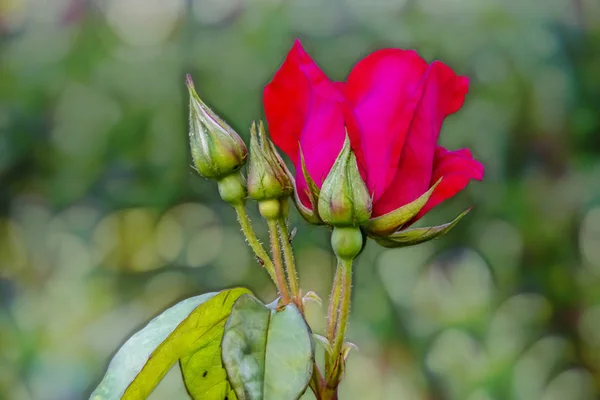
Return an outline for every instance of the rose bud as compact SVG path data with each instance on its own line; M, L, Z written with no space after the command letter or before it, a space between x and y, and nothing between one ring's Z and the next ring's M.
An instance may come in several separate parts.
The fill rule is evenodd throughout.
M191 151L194 164L199 174L206 178L219 180L240 169L246 161L248 151L241 137L218 116L200 99L195 90L192 78L188 74L186 82L190 97L189 132Z
M251 126L250 153L250 157L248 169L248 196L259 202L259 209L262 215L266 218L278 218L284 210L282 210L282 199L287 203L287 199L293 191L293 187L282 160L278 156L270 140L265 133L262 121L259 121L258 130L254 121Z
M350 146L350 140L346 138L344 145L322 185L318 200L318 211L321 218L326 224L338 227L347 226L358 227L368 221L371 215L372 207L371 197L358 169L356 158Z

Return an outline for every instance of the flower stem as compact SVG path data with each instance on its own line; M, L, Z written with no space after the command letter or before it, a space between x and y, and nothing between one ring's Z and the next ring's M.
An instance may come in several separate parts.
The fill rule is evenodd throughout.
M344 258L338 258L338 270L340 270L341 284L341 297L339 307L339 319L337 324L333 342L332 363L330 363L330 369L326 371L327 377L327 386L336 388L339 382L342 364L344 362L342 352L347 324L350 308L352 277L352 259Z
M327 338L331 344L333 344L338 323L339 313L339 306L341 298L342 284L342 266L338 263L336 270L332 288L329 301L326 334L327 334ZM325 367L326 371L330 371L330 366L335 356L334 354L325 354Z
M281 243L283 248L283 254L285 262L287 275L293 299L303 315L304 315L302 300L300 297L297 272L296 268L294 255L287 224L284 216L278 220L278 225ZM313 371L309 385L317 400L323 400L322 394L325 390L325 382L316 362L313 362Z
M278 221L275 219L267 219L267 223L268 225L271 249L273 257L275 280L276 278L276 284L282 297L284 304L290 304L290 296L283 266L282 253L278 232Z
M294 256L288 230L287 224L284 218L279 218L278 225L280 235L281 243L283 247L283 253L285 262L286 270L292 297L295 299L297 304L301 304L301 299L299 299L299 291L298 280Z
M237 215L239 223L249 245L254 252L259 261L267 271L276 286L278 286L274 265L269 256L256 236L243 204L237 204L233 206Z
M300 311L304 315L301 298L299 300L299 290L293 250L291 245L287 226L284 218L276 219L267 219L269 230L270 242L273 255L273 262L256 236L243 203L238 204L232 204L236 212L240 225L248 243L261 263L265 268L281 294L284 303L288 304L290 301L290 296L285 278L285 273L283 267L281 246L283 245L283 255L285 259L288 277L294 298L299 305ZM317 400L333 400L338 398L331 395L337 393L336 388L328 388L325 380L322 375L316 362L313 362L313 373L309 385Z

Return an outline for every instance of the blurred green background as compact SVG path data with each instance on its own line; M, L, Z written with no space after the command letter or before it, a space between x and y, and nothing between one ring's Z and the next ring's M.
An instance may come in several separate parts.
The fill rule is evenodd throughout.
M429 60L440 59L471 79L471 89L463 110L447 119L440 142L450 148L469 147L486 166L486 178L427 216L425 224L445 223L471 204L476 208L451 234L439 240L407 249L385 250L370 242L357 266L349 337L361 350L351 354L341 399L580 400L598 398L600 385L600 1L591 0L0 0L0 399L68 400L86 398L121 342L158 312L186 296L236 285L248 286L267 302L275 296L267 275L252 261L231 210L219 200L214 183L202 179L191 169L187 138L187 98L183 76L191 72L200 96L246 137L250 121L262 117L261 92L297 36L330 77L342 81L355 61L380 47L414 48ZM333 267L326 229L305 225L294 212L291 223L299 229L295 243L303 287L327 298ZM186 398L178 371L173 369L151 398ZM307 315L316 332L323 328L324 310L311 304ZM253 204L249 204L258 231L265 234Z

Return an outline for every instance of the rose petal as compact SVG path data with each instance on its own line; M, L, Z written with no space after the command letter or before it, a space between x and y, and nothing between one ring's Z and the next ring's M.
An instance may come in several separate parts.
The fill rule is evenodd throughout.
M345 130L342 103L326 98L314 93L311 98L311 104L306 122L301 135L300 144L306 167L310 176L320 189L322 184L334 163L342 148L345 137ZM302 170L300 157L295 164L296 174L296 185L299 197L305 206L311 207L307 192L307 185Z
M358 62L349 75L345 91L346 96L352 106L356 124L348 121L349 133L359 162L366 171L366 183L376 202L381 197L395 175L406 135L422 92L420 83L428 67L427 63L414 51L395 49L385 49L374 52ZM353 118L347 115L349 121Z
M270 135L273 141L283 152L287 154L294 163L298 163L298 148L311 105L311 98L314 93L326 98L339 101L344 98L303 48L299 40L296 40L286 59L269 84L265 87L263 97L264 107Z
M434 160L434 154L442 123L446 116L459 110L463 104L465 96L468 90L468 78L457 76L447 65L436 61L430 65L422 82L422 95L412 120L403 146L399 164L394 177L387 190L374 205L373 216L382 215L414 200L428 190L431 185Z

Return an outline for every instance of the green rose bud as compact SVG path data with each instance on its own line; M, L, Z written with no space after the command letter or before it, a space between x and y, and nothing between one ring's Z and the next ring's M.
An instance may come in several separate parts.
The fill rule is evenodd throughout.
M249 197L257 201L272 200L290 196L293 190L292 184L284 168L281 164L283 161L276 155L274 146L265 133L262 121L259 121L258 130L254 122L251 127L250 152L250 157L248 171L248 193Z
M245 162L247 155L247 148L240 136L205 104L196 93L192 79L188 74L186 82L190 96L189 131L191 151L194 164L198 172L206 178L219 180L240 169Z
M355 227L334 227L331 238L331 245L335 254L339 259L351 261L357 257L362 250L365 244L365 237L359 228Z
M318 201L318 213L322 220L329 225L338 226L350 226L357 227L367 222L371 216L372 206L372 199L358 169L356 158L352 150L347 136L343 148L322 185Z
M240 205L244 203L246 198L246 188L244 178L240 173L233 173L218 180L218 187L219 193L222 199L226 202L233 206Z

